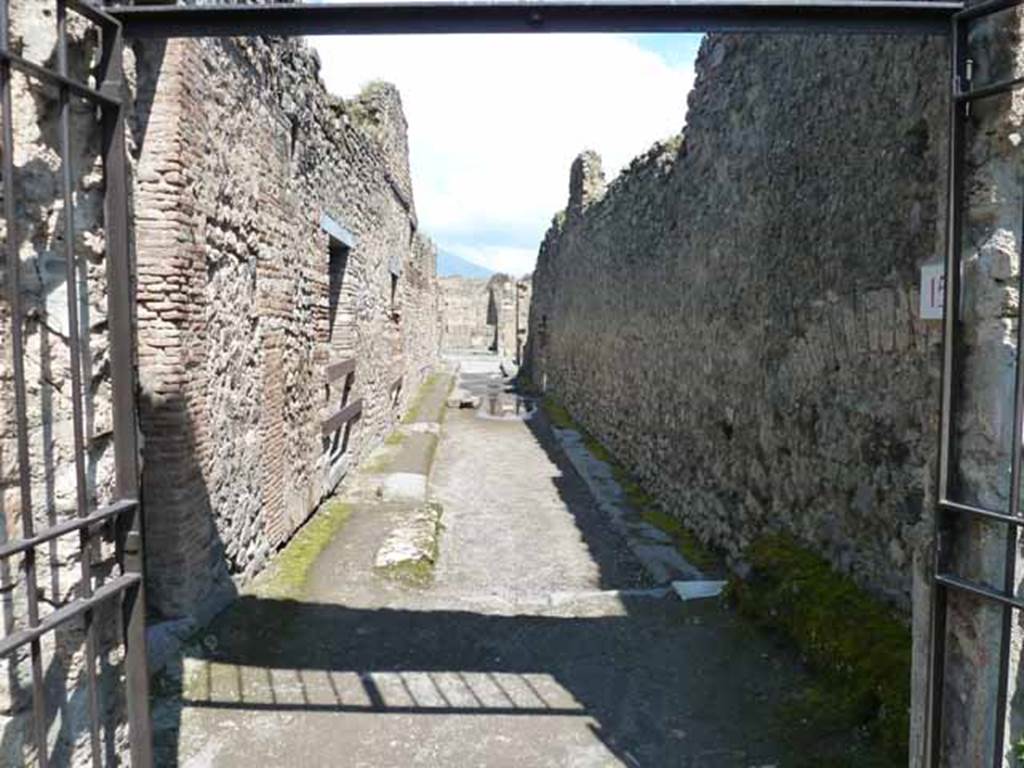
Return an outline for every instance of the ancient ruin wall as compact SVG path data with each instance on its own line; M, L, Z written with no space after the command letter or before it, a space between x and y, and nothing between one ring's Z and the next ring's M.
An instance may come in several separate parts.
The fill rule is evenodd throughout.
M434 248L418 233L408 173L404 119L396 90L375 84L359 99L346 103L329 95L319 80L317 60L302 43L253 40L184 41L139 47L140 71L160 72L151 103L139 105L136 129L140 156L136 197L139 287L139 347L150 602L159 619L199 620L237 582L258 573L274 550L304 521L347 468L362 459L389 431L437 356L439 337ZM347 435L321 436L321 423L347 399L343 379L328 385L327 365L349 358L357 362L347 402L362 399L363 413ZM320 225L324 214L350 232L349 247L330 238Z
M546 234L534 278L529 364L531 375L623 460L665 508L743 569L744 549L755 538L775 531L791 535L877 594L908 610L912 583L910 560L929 524L939 382L940 327L918 319L918 267L941 256L944 189L944 47L940 41L880 39L711 36L702 45L685 134L644 154L606 189L596 156L584 154L573 167L569 205Z
M519 280L500 273L489 278L447 277L439 279L442 305L442 345L445 350L484 350L497 353L510 360L516 359L516 333L524 344L527 333L531 287L530 276ZM516 290L520 295L516 303Z
M488 288L488 279L459 277L439 277L442 308L442 347L446 350L488 350L494 345L494 324L488 322L488 310L490 295Z

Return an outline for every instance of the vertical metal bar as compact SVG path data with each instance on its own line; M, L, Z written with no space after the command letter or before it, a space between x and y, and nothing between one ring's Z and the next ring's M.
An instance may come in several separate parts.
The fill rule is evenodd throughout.
M1002 768L1004 761L1005 733L1008 696L1012 625L1014 608L1008 605L1002 605L999 657L999 671L994 742L995 750L993 761L994 768ZM1020 509L1021 486L1021 418L1024 413L1024 373L1020 370L1024 364L1024 315L1018 310L1017 356L1016 387L1013 438L1013 454L1011 462L1011 482L1010 501L1011 515ZM1015 591L1018 526L1010 522L1007 526L1004 560L1004 579L1003 592L1011 596ZM1019 288L1024 292L1024 265L1019 262ZM1024 252L1018 255L1019 260Z
M105 177L105 219L107 250L108 314L112 384L116 485L119 498L139 498L139 473L135 393L133 291L129 241L128 173L123 106L103 106L103 154ZM127 590L124 597L125 669L132 768L149 768L153 765L145 628L145 597L142 579L137 587ZM122 57L123 37L120 26L104 29L100 91L121 98L123 89ZM142 506L140 502L126 536L123 567L126 572L144 574Z
M11 67L9 60L3 57L0 63L0 107L3 113L3 166L4 214L7 226L6 239L6 278L11 325L12 364L17 425L17 448L19 469L22 536L31 536L34 532L24 364L23 356L24 348L20 287L20 259L17 238L16 206L14 197L13 122ZM42 650L40 641L36 638L30 646L33 693L33 718L39 766L46 768L48 761L45 685L42 667ZM22 562L24 567L28 620L30 627L38 626L39 619L35 554L34 548L25 552ZM0 0L0 53L9 54L9 19L8 0Z
M1020 516L1021 496L1022 447L1024 408L1024 326L1024 311L1019 305L1017 316L1017 339L1013 436L1012 442L1010 504L1009 515ZM996 714L994 768L1003 768L1008 698L1012 627L1014 608L1003 604L1000 639L998 694ZM1016 568L1018 537L1018 524L1008 523L1006 535L1003 590L1006 595L1014 595L1016 587ZM1024 296L1024 251L1018 239L1018 296ZM1024 236L1024 210L1022 210L1022 221L1021 235Z
M960 371L959 340L963 198L964 126L965 106L956 102L952 97L964 72L964 53L966 49L966 27L954 17L951 23L950 46L950 92L948 176L947 189L947 230L943 336L943 358L939 456L938 499L951 498L954 488L952 463L955 459L955 406L959 389ZM928 735L925 741L924 763L937 768L941 765L942 725L948 595L946 588L932 579L931 634L931 672L929 676ZM946 571L946 539L949 515L937 505L934 532L934 575Z
M59 126L62 173L66 280L67 286L69 343L74 440L77 515L81 518L88 515L88 492L85 458L81 346L83 342L79 321L78 265L76 260L73 192L74 188L71 148L70 90L65 84L59 87ZM90 741L93 764L98 767L102 765L99 731L99 706L95 663L97 650L95 619L93 610L84 612L86 670ZM92 536L84 527L79 534L81 578L78 590L79 598L89 598L92 594ZM65 77L69 76L67 28L67 12L65 0L57 0L57 56L58 72Z

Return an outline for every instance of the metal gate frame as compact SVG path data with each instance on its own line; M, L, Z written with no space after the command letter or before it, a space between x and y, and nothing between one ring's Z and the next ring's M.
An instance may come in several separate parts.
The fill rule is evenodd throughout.
M119 21L83 0L55 0L57 41L56 70L27 60L11 51L9 0L0 0L0 110L2 114L3 214L7 229L5 248L7 298L10 308L22 537L0 543L0 563L20 556L27 594L27 626L0 639L0 657L7 657L26 645L30 648L34 733L39 765L45 768L48 762L46 703L41 637L80 617L86 628L85 659L92 762L101 766L94 611L104 601L119 600L122 608L125 652L124 668L132 766L147 768L152 765L146 654L141 522L139 496L132 310L133 302L129 240L128 175L124 127L122 65L123 32ZM59 151L61 163L68 319L76 483L77 517L37 532L34 527L29 453L18 228L13 150L12 73L16 70L33 81L56 88L59 94ZM83 339L79 326L71 156L70 97L85 99L99 109L102 134L108 325L112 387L116 501L98 508L90 508L86 478L81 347ZM36 587L36 549L45 543L78 533L81 574L77 597L40 620ZM68 11L76 13L100 30L101 49L95 87L69 78L67 26ZM99 536L112 530L121 573L94 590L91 569L93 547Z
M1024 85L1024 78L966 91L966 28L971 20L1020 4L1023 0L989 0L966 11L961 0L709 0L538 2L517 0L483 3L437 0L413 5L352 3L177 6L173 4L119 4L97 0L56 0L58 27L58 66L56 71L25 61L9 50L8 0L0 0L0 108L3 112L3 214L9 227L6 248L21 479L23 539L0 543L0 562L21 554L29 590L29 627L0 641L0 657L28 644L31 648L37 744L45 767L46 747L40 637L77 616L87 619L91 730L94 764L99 765L92 612L100 602L120 597L125 615L126 675L132 765L147 768L152 764L144 627L143 552L135 405L133 294L129 233L128 183L122 99L121 53L124 39L256 35L544 32L778 32L943 35L951 38L954 93L951 110L946 308L957 307L960 299L960 253L964 109L970 101ZM72 360L79 517L36 534L32 524L22 343L12 157L11 70L56 86L61 94L60 128L65 210L71 211L68 99L72 94L95 103L102 110L107 267L118 502L96 510L86 509L83 474L80 360ZM984 511L950 499L958 333L957 313L948 309L945 314L937 540L933 589L932 663L929 702L931 763L938 766L941 737L941 700L947 590L961 590L992 600L1004 606L998 736L1003 739L1011 616L1024 602L1013 594L1013 573L1021 491L1021 416L1024 411L1024 379L1019 370L1024 351L1024 329L1018 328L1018 358L1010 512ZM122 574L93 593L85 556L80 597L39 621L35 592L35 547L76 531L86 555L101 526L119 522ZM966 513L1008 525L1006 586L1003 593L962 579L947 571L949 521ZM67 77L66 11L76 12L101 28L103 51L97 90ZM65 246L67 250L69 303L74 307L73 221L65 216ZM71 348L74 356L79 342L76 313L70 312Z
M961 335L963 230L965 210L965 132L971 104L980 99L994 97L1024 87L1024 77L1017 77L972 88L968 41L971 23L1024 4L1024 0L989 0L954 14L951 25L951 87L949 122L949 159L946 273L944 302L943 355L938 492L932 596L931 662L928 709L930 766L941 766L943 701L949 591L967 594L999 606L1002 610L999 652L993 767L1000 768L1004 763L1012 624L1015 611L1024 610L1024 601L1015 592L1018 531L1024 520L1021 515L1024 391L1024 305L1018 306L1010 486L1007 510L993 510L958 502L958 480L955 465L957 453L956 435L963 357ZM955 574L953 561L957 524L964 516L1007 526L1003 562L1003 587L1001 591ZM1024 297L1024 267L1019 268L1018 289Z

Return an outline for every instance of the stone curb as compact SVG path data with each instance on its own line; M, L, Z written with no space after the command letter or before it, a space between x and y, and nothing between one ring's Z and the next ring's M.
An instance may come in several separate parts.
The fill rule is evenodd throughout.
M448 394L455 379L455 373L442 371L442 378L432 390L419 392L419 411L413 421L398 427L405 436L402 446L386 468L378 492L380 498L385 501L422 503L427 500L430 474L432 469L442 426L442 419L447 407Z
M682 556L668 535L659 529L642 520L629 503L622 487L615 479L610 465L594 456L585 446L582 435L578 431L551 425L555 440L593 496L599 509L608 518L612 525L625 539L630 549L641 563L655 584L666 585L674 581L705 581L709 577Z

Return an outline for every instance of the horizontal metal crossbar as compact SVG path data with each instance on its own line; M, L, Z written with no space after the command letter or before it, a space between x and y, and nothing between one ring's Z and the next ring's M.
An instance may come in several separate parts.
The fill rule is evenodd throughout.
M117 577L96 589L91 596L77 598L43 618L36 626L20 630L0 639L0 657L6 656L18 648L37 640L47 633L88 611L93 609L103 602L116 596L128 588L141 584L141 575L136 573L128 573Z
M1007 524L1021 525L1024 526L1024 518L1011 515L983 508L947 500L940 500L939 505L941 509L952 512L965 514L983 518Z
M65 86L75 95L101 105L112 107L120 107L120 100L110 97L75 80L43 67L17 55L6 52L0 50L0 60L8 60L12 67L37 80L56 86Z
M155 38L262 35L384 34L424 33L643 32L784 32L948 35L950 17L963 9L963 2L914 0L669 0L665 2L632 2L628 0L604 0L597 2L436 2L397 3L300 3L296 4L171 6L119 5L106 9L122 23L126 37Z
M115 18L106 13L100 8L85 0L65 0L65 6L95 24L106 28L117 27L121 25Z
M957 13L955 17L958 21L969 21L1020 6L1020 0L985 0L984 2L977 3L965 8Z
M327 435L334 433L361 415L362 407L362 399L353 402L345 406L322 423L322 434Z
M1012 608L1024 610L1024 601L1012 595L1008 595L990 587L951 574L937 573L934 578L936 583L960 591L969 593Z
M121 500L110 505L99 508L88 516L70 519L55 525L29 537L9 541L0 545L0 561L11 557L65 535L84 529L90 529L118 516L135 511L138 506L137 500Z
M955 92L954 99L958 102L969 102L1010 92L1024 85L1024 76L997 82L983 86L964 92Z
M355 371L356 365L355 359L348 359L329 364L326 369L327 381L332 382L340 378L347 376Z

